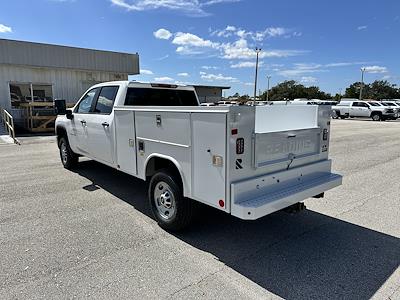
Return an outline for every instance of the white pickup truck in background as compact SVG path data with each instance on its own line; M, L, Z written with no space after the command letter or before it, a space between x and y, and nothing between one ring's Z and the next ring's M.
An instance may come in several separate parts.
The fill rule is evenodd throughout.
M253 220L298 203L310 197L322 197L324 192L341 184L342 177L331 172L331 162L328 157L330 129L330 106L305 105L285 106L200 106L194 87L160 84L149 84L123 81L105 83L93 86L85 93L72 110L67 110L56 118L56 130L61 159L65 168L73 168L78 162L79 156L84 156L144 180L149 180L148 198L153 213L160 226L168 230L180 230L189 224L193 213L193 201L199 201L242 219Z
M394 107L386 106L376 101L347 100L343 100L336 105L332 106L332 110L333 118L339 118L343 119L351 117L352 118L356 117L365 118L370 118L375 121L394 120L398 118L398 110Z

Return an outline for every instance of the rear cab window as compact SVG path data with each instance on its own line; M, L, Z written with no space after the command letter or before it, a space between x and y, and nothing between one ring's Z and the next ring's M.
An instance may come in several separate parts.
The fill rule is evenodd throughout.
M99 114L110 114L112 111L115 99L116 96L119 88L118 86L105 86L103 87L102 87L97 99L96 105L94 111L94 113Z
M196 96L194 92L189 90L169 89L150 88L128 87L127 93L124 104L130 106L199 106Z

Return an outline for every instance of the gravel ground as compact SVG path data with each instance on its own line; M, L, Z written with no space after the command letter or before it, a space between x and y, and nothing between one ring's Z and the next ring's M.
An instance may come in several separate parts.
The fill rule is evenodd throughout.
M188 232L173 235L161 230L151 218L146 202L146 185L141 181L90 160L83 161L75 172L65 170L61 167L54 138L21 138L22 146L0 144L0 299L62 299L69 298L122 299L189 298L235 299L367 299L400 299L400 122L378 122L354 120L333 120L331 150L334 170L344 176L343 186L326 193L326 198L306 200L307 210L294 215L279 212L255 221L243 221L209 208L200 208L198 220Z

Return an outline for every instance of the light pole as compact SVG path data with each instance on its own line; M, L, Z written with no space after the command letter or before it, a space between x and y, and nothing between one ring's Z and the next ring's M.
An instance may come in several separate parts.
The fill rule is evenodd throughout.
M261 52L261 48L256 47L255 52L256 50L256 63L255 76L254 91L254 95L253 104L255 107L256 103L256 99L257 87L258 71L258 67L259 53Z
M270 84L270 80L271 76L268 75L267 78L267 100L266 98L267 102L269 102L269 94Z
M365 68L361 68L361 83L359 96L359 100L362 100L362 96L364 81L363 83L364 79L364 73L366 69Z

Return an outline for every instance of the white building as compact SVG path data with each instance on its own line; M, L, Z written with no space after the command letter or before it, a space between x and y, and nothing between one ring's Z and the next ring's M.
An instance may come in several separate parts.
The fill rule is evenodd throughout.
M75 103L83 92L92 85L100 82L116 80L127 80L129 75L139 74L139 54L130 54L79 48L11 40L0 39L0 106L9 111L18 120L21 116L20 104L35 101L50 102L54 99L64 99L69 103Z

